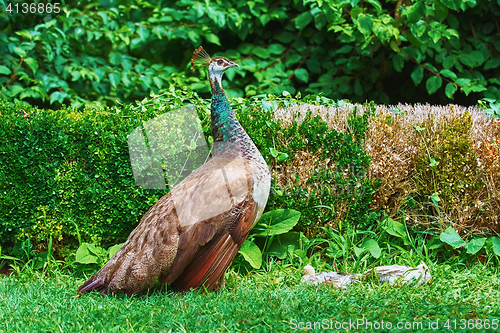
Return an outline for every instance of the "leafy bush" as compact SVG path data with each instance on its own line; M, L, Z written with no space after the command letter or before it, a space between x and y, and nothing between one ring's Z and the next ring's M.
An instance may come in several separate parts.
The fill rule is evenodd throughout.
M471 202L475 199L473 193L483 186L482 181L478 178L479 172L477 156L471 148L471 138L472 122L471 115L467 112L463 114L455 115L435 121L431 113L425 122L415 126L415 130L421 134L420 151L415 157L415 178L417 182L417 190L419 194L427 196L438 193L443 206L450 208L465 200Z
M167 82L208 93L209 87L204 78L186 73L192 50L202 44L211 52L216 50L240 63L241 67L227 74L231 80L227 90L232 95L251 96L263 93L280 94L284 91L319 94L335 99L344 98L362 102L368 99L382 104L397 101L447 103L453 99L462 104L472 104L482 97L499 99L500 39L494 19L500 15L500 7L496 1L425 0L381 2L377 0L347 1L318 0L314 1L287 1L262 0L249 2L232 0L213 2L153 0L139 2L124 0L93 2L86 0L66 4L60 13L27 15L4 9L0 14L0 54L3 60L0 70L1 96L26 101L35 105L58 107L63 103L81 108L85 105L112 106L116 100L132 102L148 96L150 91L158 93L167 87Z
M3 243L11 244L27 235L37 243L47 243L49 235L54 237L54 245L58 252L64 252L64 248L77 246L76 237L79 231L84 241L107 244L116 244L131 231L145 211L166 191L156 190L144 190L135 186L127 146L127 135L144 120L169 110L169 106L127 107L106 111L86 109L81 113L66 109L55 111L22 106L29 117L24 117L19 104L11 105L3 100L0 104L1 117L0 132L2 139L0 158L0 238Z

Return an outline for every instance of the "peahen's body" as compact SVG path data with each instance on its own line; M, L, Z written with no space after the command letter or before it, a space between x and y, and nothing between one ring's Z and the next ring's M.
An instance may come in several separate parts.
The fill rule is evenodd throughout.
M79 288L80 292L98 291L104 294L117 291L123 291L130 295L152 286L158 278L162 284L173 284L177 290L187 290L205 285L208 289L219 287L224 280L224 273L262 213L267 202L270 188L270 174L268 166L252 141L238 122L229 104L221 83L222 76L225 70L238 65L222 57L211 59L206 55L206 61L209 66L209 78L212 90L212 130L214 141L212 158L193 172L164 196L145 214L137 228L131 233L127 241L103 268ZM195 53L195 58L201 50L201 46Z

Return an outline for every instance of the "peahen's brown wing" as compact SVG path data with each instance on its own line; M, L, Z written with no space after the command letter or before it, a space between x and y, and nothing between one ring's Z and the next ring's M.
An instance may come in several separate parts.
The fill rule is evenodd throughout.
M80 293L95 290L104 294L120 290L130 295L150 287L159 277L163 283L173 283L180 291L198 287L205 283L207 287L217 287L219 278L222 276L241 246L257 219L259 208L252 195L254 187L252 173L244 159L231 159L217 158L210 161L196 170L163 197L145 214L137 228L131 233L127 241L106 265L79 288Z

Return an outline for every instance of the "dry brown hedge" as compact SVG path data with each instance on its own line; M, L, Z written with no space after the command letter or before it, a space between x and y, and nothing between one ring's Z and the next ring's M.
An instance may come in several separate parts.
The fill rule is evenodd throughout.
M372 208L383 210L394 219L405 220L408 225L443 230L451 224L462 233L481 232L499 234L500 200L500 120L495 120L487 116L478 107L464 107L456 105L439 106L399 104L395 106L376 105L376 114L370 118L369 128L363 147L372 160L367 176L372 180L379 179L382 186L372 195ZM330 127L344 133L349 128L347 119L356 106L359 114L367 111L367 106L348 103L339 107L330 107L306 104L279 109L275 113L275 118L281 120L282 126L289 126L293 120L300 122L306 117L307 112L311 111L313 116L319 115ZM307 163L317 163L317 158L305 150L287 165L287 174L299 173L301 179L305 182L309 171L313 166ZM429 197L436 192L441 200L435 204ZM278 182L285 183L290 180L278 178Z

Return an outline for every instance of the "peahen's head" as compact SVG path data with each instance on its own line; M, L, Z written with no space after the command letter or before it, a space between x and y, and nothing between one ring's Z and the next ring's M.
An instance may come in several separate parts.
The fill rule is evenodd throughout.
M210 61L209 66L209 73L213 74L214 75L222 75L228 68L235 67L239 67L239 65L225 58L221 57L215 57Z
M239 65L223 57L216 57L212 59L204 49L201 45L200 47L193 52L193 56L191 60L191 69L194 71L195 62L200 62L208 67L209 75L209 79L213 93L216 87L218 91L223 93L221 82L222 76L224 72L228 69L232 67L239 67Z

